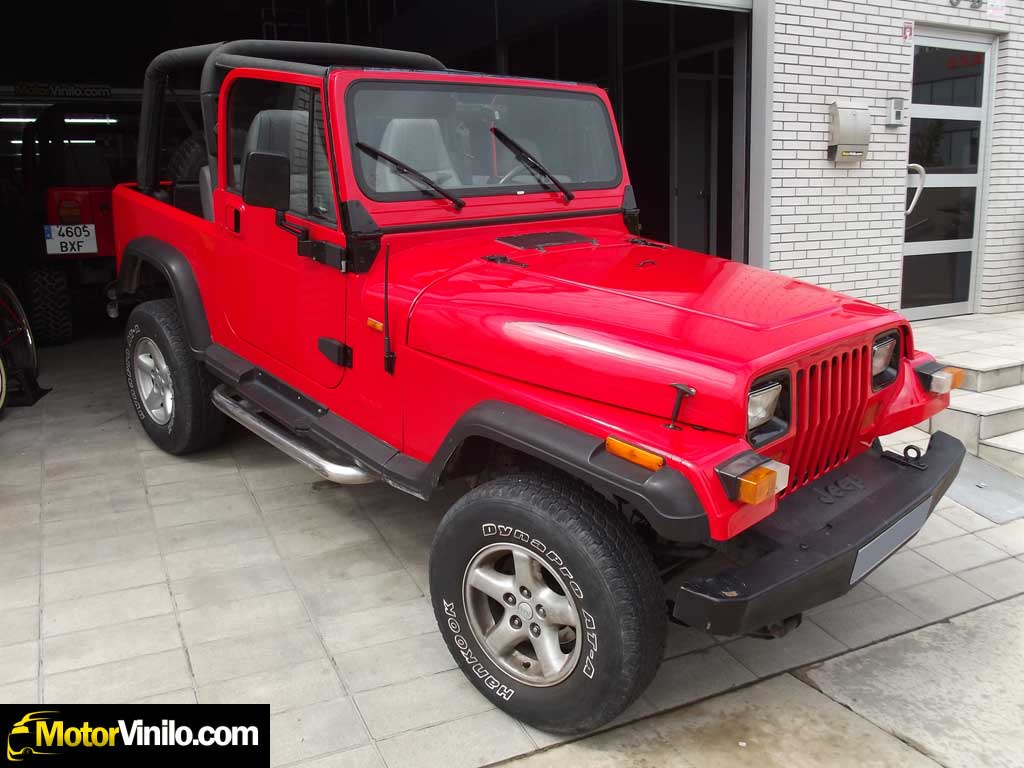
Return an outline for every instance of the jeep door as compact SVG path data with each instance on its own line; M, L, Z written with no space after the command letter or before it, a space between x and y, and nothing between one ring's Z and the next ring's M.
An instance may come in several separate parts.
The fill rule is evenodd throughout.
M319 79L307 76L238 69L228 75L221 93L219 143L220 165L216 217L224 229L221 273L226 319L252 362L304 391L311 383L328 389L338 386L345 370L337 357L332 361L321 349L343 350L345 336L345 276L340 270L299 254L298 242L304 229L309 239L342 248L345 240L339 229L334 179L325 139L325 113ZM248 157L254 152L267 152L287 156L290 164L289 206L283 214L266 207L246 205L242 196Z

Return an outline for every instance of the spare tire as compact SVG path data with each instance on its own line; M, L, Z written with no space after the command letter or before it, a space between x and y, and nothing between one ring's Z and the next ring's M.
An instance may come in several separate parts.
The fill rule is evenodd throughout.
M207 164L207 156L205 140L202 132L197 131L180 143L169 159L167 167L167 175L173 182L194 182L198 180L200 168Z

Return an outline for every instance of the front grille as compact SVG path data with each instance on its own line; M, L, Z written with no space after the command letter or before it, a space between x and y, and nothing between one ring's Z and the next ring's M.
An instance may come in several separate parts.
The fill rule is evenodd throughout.
M871 389L870 369L871 357L869 345L865 344L846 351L838 352L796 371L794 398L795 430L790 451L790 481L787 494L815 480L849 458Z

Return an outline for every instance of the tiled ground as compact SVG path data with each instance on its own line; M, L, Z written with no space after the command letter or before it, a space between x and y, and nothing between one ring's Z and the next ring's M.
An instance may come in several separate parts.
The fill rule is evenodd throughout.
M0 701L270 701L273 714L272 762L328 768L366 766L474 766L533 751L556 740L501 715L462 678L439 637L428 603L425 565L430 536L449 499L425 505L384 487L341 488L327 485L255 438L234 430L222 449L186 460L155 451L127 409L117 339L100 339L46 352L43 361L55 390L33 409L11 409L0 427ZM724 642L694 630L672 627L666 661L654 683L627 715L630 719L680 705L1024 591L1024 519L999 526L948 499L916 539L843 599L810 612L800 629L778 642L743 639ZM909 433L894 437L894 444L920 438Z

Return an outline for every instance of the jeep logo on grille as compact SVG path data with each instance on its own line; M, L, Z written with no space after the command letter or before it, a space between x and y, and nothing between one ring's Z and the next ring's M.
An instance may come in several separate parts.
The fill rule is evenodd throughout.
M837 480L820 487L815 487L814 490L820 502L824 504L833 504L837 500L864 490L865 486L863 482L857 477L853 475L847 475Z

